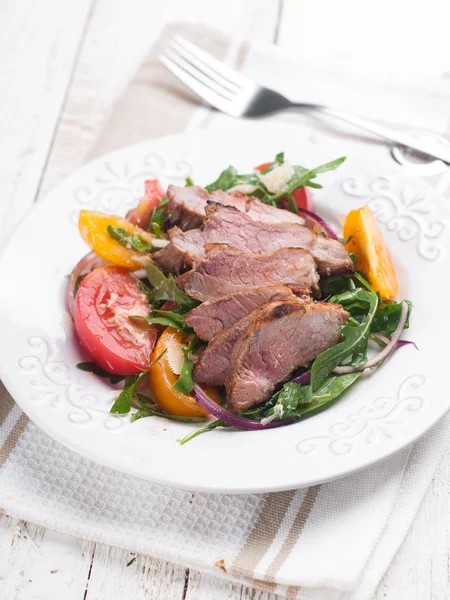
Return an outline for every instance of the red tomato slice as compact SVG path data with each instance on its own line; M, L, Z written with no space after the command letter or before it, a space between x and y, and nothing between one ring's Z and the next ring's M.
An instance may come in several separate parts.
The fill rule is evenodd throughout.
M137 207L128 212L127 218L131 223L140 227L146 230L148 229L151 214L153 210L164 196L164 192L160 185L158 180L145 180L145 191L142 199Z
M96 269L86 276L80 284L75 298L74 317L75 327L81 343L94 361L107 372L125 375L135 374L143 371L150 365L152 352L157 338L156 328L139 319L131 319L130 316L149 316L150 308L147 300L133 277L124 268L105 266Z
M296 204L297 208L302 209L308 210L314 213L314 206L312 198L310 194L305 187L301 187L303 188L298 188L293 191L292 195Z

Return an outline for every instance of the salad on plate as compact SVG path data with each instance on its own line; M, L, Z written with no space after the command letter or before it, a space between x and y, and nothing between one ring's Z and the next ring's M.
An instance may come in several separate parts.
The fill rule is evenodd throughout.
M79 212L79 233L91 250L74 268L68 281L67 300L79 341L91 360L76 366L108 379L112 385L123 385L110 411L116 414L131 414L132 421L151 416L199 425L179 441L183 444L197 435L218 427L259 430L288 425L333 403L360 378L379 368L393 351L410 342L400 339L404 329L408 327L412 303L398 299L398 281L391 257L370 207L364 206L343 217L341 237L314 210L312 189L321 187L316 178L322 173L336 169L346 158L340 158L311 170L290 164L280 152L272 162L260 165L250 174L240 174L230 165L216 180L203 188L187 178L185 186L169 185L165 191L157 180L146 180L143 200L124 217L86 210Z

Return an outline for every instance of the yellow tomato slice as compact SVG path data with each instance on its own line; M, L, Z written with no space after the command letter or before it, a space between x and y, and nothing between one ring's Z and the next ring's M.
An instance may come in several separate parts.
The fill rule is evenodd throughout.
M107 230L109 225L118 228L122 228L130 235L138 235L144 242L151 243L152 236L149 233L132 224L125 219L117 216L108 215L100 212L81 210L78 223L79 231L82 238L91 248L96 254L111 264L131 269L138 269L143 267L149 263L150 259L149 255L133 251L111 238Z
M192 417L204 416L208 414L196 401L192 396L184 394L174 389L173 384L178 380L178 375L175 371L179 371L183 358L181 347L187 344L187 338L185 334L169 327L164 330L157 343L153 352L152 359L153 361L166 349L166 353L162 357L152 368L149 373L150 389L154 399L162 409L171 414ZM216 402L219 402L219 395L216 389L206 386L202 387L206 394Z
M398 283L396 274L389 251L373 214L368 205L359 209L351 211L346 218L343 230L344 238L352 237L346 245L347 250L358 255L358 269L365 273L374 290L380 293L383 300L391 300L398 294Z

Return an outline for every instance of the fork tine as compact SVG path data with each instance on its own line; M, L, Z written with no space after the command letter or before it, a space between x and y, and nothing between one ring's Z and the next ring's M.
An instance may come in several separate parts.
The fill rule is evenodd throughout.
M212 80L196 67L190 63L182 56L170 49L166 49L165 55L190 75L212 91L227 100L232 100L234 96L233 92L226 89Z
M177 38L172 38L169 42L169 48L180 56L198 70L230 92L234 94L238 93L244 89L240 85L230 82L230 80L223 76L185 49L185 47L178 43Z
M229 100L218 94L193 75L192 75L170 55L166 53L159 56L160 61L177 77L188 87L207 102L219 110L231 114L233 113L231 103Z
M174 35L173 40L193 57L202 62L206 66L213 70L215 73L219 74L231 84L244 88L249 85L254 86L253 82L249 79L203 50L188 41L179 35Z

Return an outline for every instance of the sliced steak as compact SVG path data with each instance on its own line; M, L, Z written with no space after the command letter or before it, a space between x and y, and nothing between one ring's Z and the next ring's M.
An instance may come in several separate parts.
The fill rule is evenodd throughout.
M249 313L260 306L274 300L294 299L293 291L285 286L269 286L232 294L211 302L205 302L193 309L185 315L185 323L194 329L197 336L206 341L210 341L215 336L224 330L230 327ZM305 291L307 294L307 287Z
M257 320L260 316L279 307L284 306L284 300L270 302L254 310L242 318L229 328L224 330L216 336L207 346L203 352L198 362L195 364L193 376L196 382L208 385L216 386L220 386L224 385L226 380L231 361L233 350L240 337L255 319ZM292 302L303 305L302 301L293 299Z
M267 223L277 223L290 222L300 224L304 224L304 219L298 215L288 210L277 208L264 203L256 197L248 196L239 191L233 192L216 191L211 194L212 201L223 205L232 206L256 221Z
M221 204L233 206L240 211L246 213L251 217L262 222L290 222L303 223L304 219L289 211L264 204L259 199L247 196L241 192L232 192L216 191L211 194L206 190L198 186L183 187L170 185L167 190L168 202L168 210L172 213L168 224L177 225L184 231L202 226L205 215L205 210L208 199Z
M171 243L153 256L155 261L163 268L177 274L188 268L205 255L204 245L212 243L225 243L240 250L260 254L269 254L281 248L301 248L309 250L317 263L319 274L326 276L352 275L353 271L353 264L347 251L339 241L316 234L308 228L298 223L263 223L254 221L246 214L240 212L234 207L209 202L206 208L204 231L194 230L183 232L179 229L169 231Z
M213 300L238 292L273 285L287 285L294 290L300 286L300 291L304 291L304 285L315 294L319 291L318 284L319 278L314 260L309 252L296 248L284 248L270 254L260 256L242 252L236 249L221 245L212 244L207 250L207 257L199 261L195 267L177 278L178 285L190 296L200 301Z
M296 301L287 301L275 307L264 307L252 320L235 344L228 373L225 382L228 406L232 410L239 411L260 404L273 394L276 385L288 379L292 372L301 365L306 365L319 354L339 341L338 328L345 323L349 314L339 305L327 303L304 303Z
M177 225L184 231L200 227L202 225L205 214L205 208L207 201L210 197L209 193L204 189L198 186L183 187L179 186L169 185L167 191L168 203L167 207L171 215L169 221L169 225Z
M154 261L161 270L175 274L179 274L192 267L197 261L205 256L205 252L203 232L199 229L192 229L188 231L182 231L179 227L175 226L169 230L169 244L165 247L152 255Z

